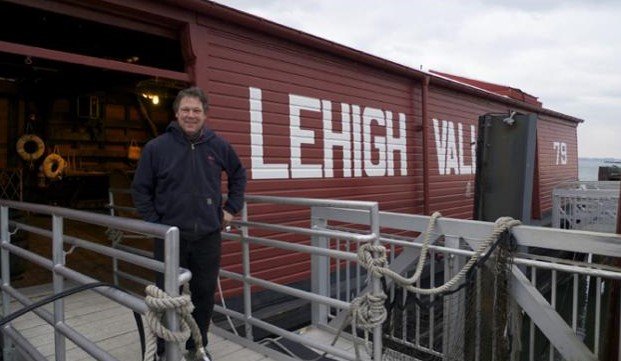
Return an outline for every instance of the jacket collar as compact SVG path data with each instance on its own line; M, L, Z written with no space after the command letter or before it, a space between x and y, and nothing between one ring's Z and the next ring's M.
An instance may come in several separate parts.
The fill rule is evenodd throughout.
M191 144L191 143L195 144L199 144L207 141L216 135L212 130L208 129L206 125L204 125L200 132L199 136L195 142L191 142L185 134L183 130L180 126L177 121L173 121L166 127L166 132L170 132L176 140L184 143Z

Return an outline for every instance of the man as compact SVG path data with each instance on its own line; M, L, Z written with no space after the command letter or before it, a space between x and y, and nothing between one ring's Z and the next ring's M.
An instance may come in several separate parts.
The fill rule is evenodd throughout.
M180 265L193 273L190 283L191 296L195 309L192 314L200 329L206 351L208 329L214 305L214 295L220 263L221 229L229 224L235 215L242 209L246 178L245 169L231 145L205 126L206 114L208 107L206 96L200 88L192 87L180 91L173 104L176 120L169 124L165 133L147 143L142 152L132 185L132 196L138 212L146 221L176 226L180 229ZM223 170L228 176L228 200L222 205L221 188L221 177ZM159 261L164 259L163 239L155 242L155 256ZM199 354L194 349L194 343L191 338L186 344L189 358ZM164 353L164 340L158 340L158 356ZM163 288L163 275L158 273L157 281L158 287Z

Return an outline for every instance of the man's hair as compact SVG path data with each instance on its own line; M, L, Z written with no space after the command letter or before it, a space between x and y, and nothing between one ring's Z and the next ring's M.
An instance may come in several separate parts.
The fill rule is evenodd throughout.
M173 107L174 113L177 113L180 103L183 98L189 97L198 98L201 102L203 107L203 111L207 112L208 106L208 100L202 89L198 87L194 86L195 87L190 87L182 90L177 94L176 98L173 103Z

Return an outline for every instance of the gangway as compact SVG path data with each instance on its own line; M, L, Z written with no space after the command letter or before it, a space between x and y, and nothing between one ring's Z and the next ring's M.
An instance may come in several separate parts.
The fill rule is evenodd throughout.
M621 270L606 265L605 258L621 256L621 237L613 234L516 225L502 236L509 248L499 245L497 249L511 250L510 258L495 253L475 268L474 276L467 286L448 296L406 295L398 284L366 270L356 251L364 244L383 245L387 251L386 267L401 275L411 276L417 265L425 239L429 240L428 257L417 285L423 288L437 287L460 272L463 266L495 229L494 223L386 212L381 212L376 202L296 198L249 195L241 219L235 222L236 231L224 233L224 239L240 244L239 269L221 269L221 281L241 285L242 302L239 307L217 305L216 312L232 319L233 328L220 325L212 330L216 334L260 353L265 351L265 342L254 337L259 329L267 331L276 341L284 339L305 346L319 355L341 360L371 359L420 360L443 359L486 359L506 345L513 359L536 359L597 360L609 345L605 333L610 326L602 311L609 307L620 309L621 305L608 305L606 296L615 281L621 280ZM48 234L55 250L63 255L62 242L99 251L125 262L139 263L150 269L169 270L169 259L163 264L118 248L92 245L62 233L62 218L70 217L116 229L128 235L138 234L163 237L169 232L170 244L174 243L174 228L104 215L93 215L73 210L1 200L3 305L20 290L11 289L5 270L9 253L22 257L29 255L10 244L10 230L39 231L9 220L9 208L52 214L54 227ZM287 330L258 317L254 311L257 288L310 302L309 324L301 330ZM257 249L277 250L308 256L309 285L278 283L253 266L261 253ZM396 306L401 299L409 300L404 308L392 307L383 324L364 330L352 325L347 316L364 293L379 296L385 292L389 301ZM488 314L486 309L491 291L487 289L485 272L494 261L508 259L506 285L508 300L506 314ZM55 341L57 359L65 360L63 336L77 340L76 344L97 359L115 359L103 350L71 332L62 321L63 314L55 306L52 324L56 324ZM80 282L91 281L66 268L58 254L53 260L33 259L53 270L55 283L63 284L65 278ZM486 327L489 320L505 323L507 334L514 334L513 342L523 340L521 350L495 335L487 345ZM145 306L138 297L104 289L97 291L118 303L143 312ZM291 214L293 218L273 222L261 215L263 207L283 207L282 215ZM13 341L21 349L28 349L28 338L19 338L8 324L4 329L5 345ZM276 360L294 360L294 355L269 350L269 358ZM578 255L588 253L593 254L592 262L561 257L568 252ZM166 278L176 285L187 280L188 273L176 268L180 275ZM543 258L537 252L517 253L514 246L529 250L542 249L549 251ZM124 246L131 246L132 239L127 239ZM334 337L344 324L340 337ZM176 287L166 287L172 294Z

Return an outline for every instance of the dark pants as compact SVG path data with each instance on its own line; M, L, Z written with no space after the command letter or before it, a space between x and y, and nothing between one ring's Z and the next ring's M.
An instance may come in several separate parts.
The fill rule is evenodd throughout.
M199 327L204 346L208 344L207 334L214 306L214 297L220 265L221 253L221 233L217 232L204 236L187 235L182 232L180 238L180 266L189 269L193 275L190 282L191 299L195 307L192 314ZM164 261L164 243L162 239L155 240L154 255L156 260ZM163 290L164 274L156 273L156 285ZM158 338L157 347L157 353L161 355L164 351L164 340ZM186 344L186 349L191 350L195 349L194 341L191 337Z

